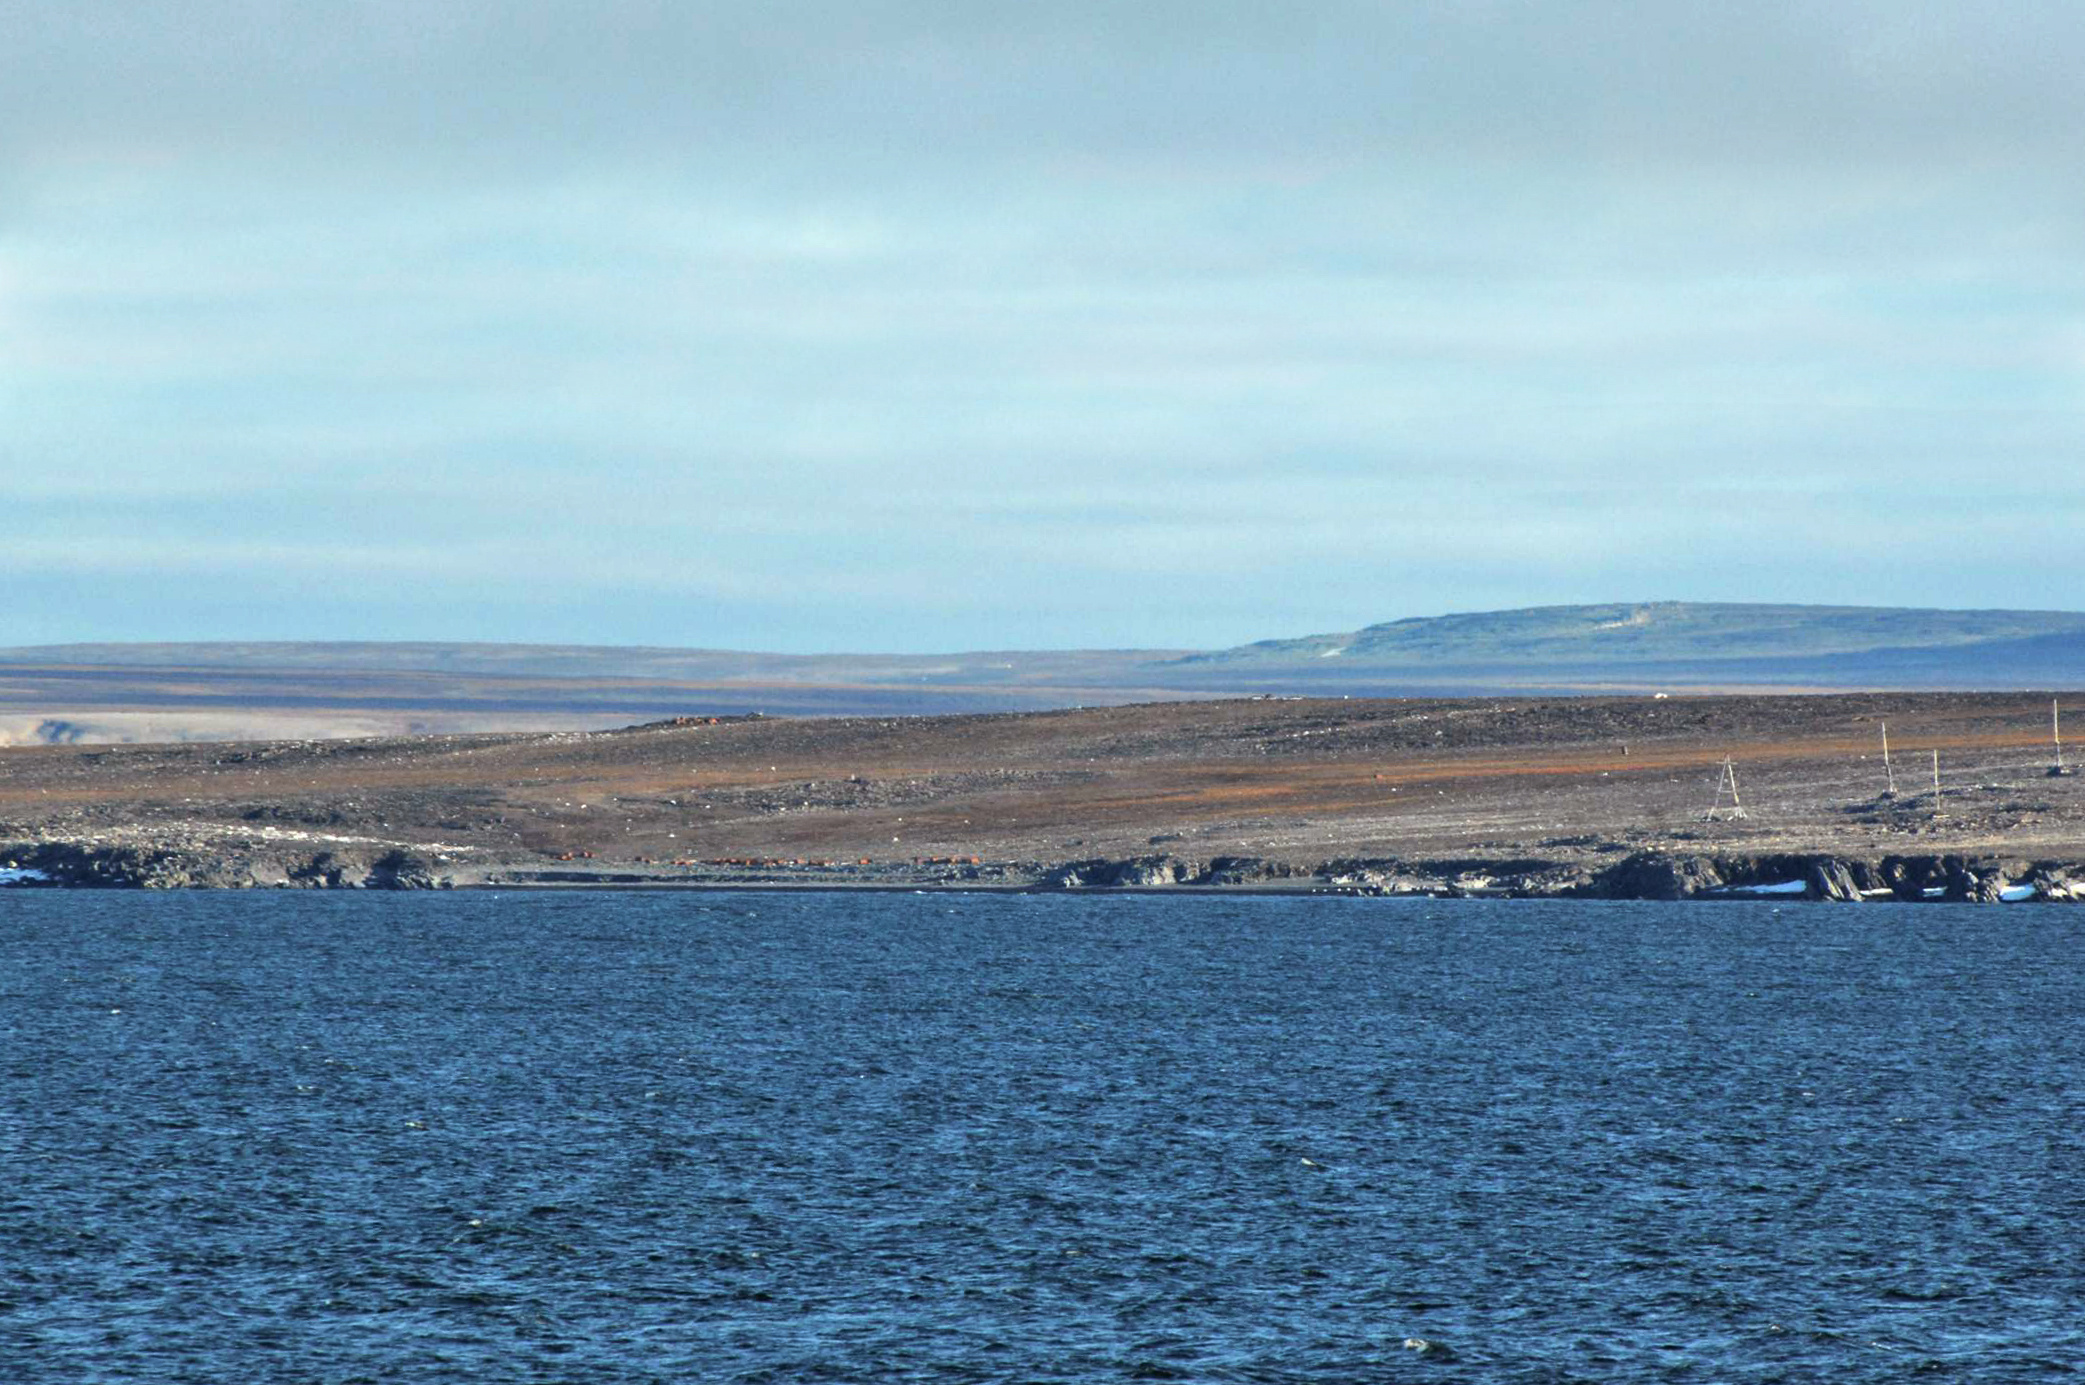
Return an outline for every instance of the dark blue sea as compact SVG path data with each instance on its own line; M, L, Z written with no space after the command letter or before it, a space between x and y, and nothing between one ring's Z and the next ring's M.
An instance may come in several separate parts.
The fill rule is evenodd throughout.
M1356 899L754 894L138 894L0 891L0 1379L9 1382L797 1382L2036 1381L2085 1373L2085 912L2042 907L1577 904Z

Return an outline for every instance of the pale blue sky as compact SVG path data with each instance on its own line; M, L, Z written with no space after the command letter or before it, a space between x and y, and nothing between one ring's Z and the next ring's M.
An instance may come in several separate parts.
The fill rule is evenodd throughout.
M1444 611L1590 600L1671 598L2085 608L2085 9L2070 3L1142 3L423 3L0 1L0 590L0 645L90 639L417 638L713 645L789 650L1222 645Z

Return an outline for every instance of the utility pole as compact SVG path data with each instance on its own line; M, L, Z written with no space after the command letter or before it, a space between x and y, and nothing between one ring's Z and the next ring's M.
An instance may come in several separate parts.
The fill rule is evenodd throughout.
M1881 726L1882 754L1886 777L1886 796L1894 798L1896 791L1890 757L1886 720Z

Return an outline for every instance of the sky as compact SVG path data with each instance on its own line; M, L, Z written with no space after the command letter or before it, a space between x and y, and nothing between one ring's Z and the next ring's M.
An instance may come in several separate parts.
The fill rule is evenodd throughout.
M0 645L92 640L423 639L678 645L795 651L1221 646L1451 611L1652 598L2085 609L2085 5L2024 0L1397 0L1056 0L1046 5L867 0L587 0L587 4L416 0L0 0L0 630Z

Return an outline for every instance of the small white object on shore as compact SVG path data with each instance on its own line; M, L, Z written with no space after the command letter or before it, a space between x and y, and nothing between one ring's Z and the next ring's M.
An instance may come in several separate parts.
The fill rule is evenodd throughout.
M1808 882L1799 880L1775 883L1727 886L1713 893L1736 895L1768 896L1775 895L1798 895L1808 892Z

